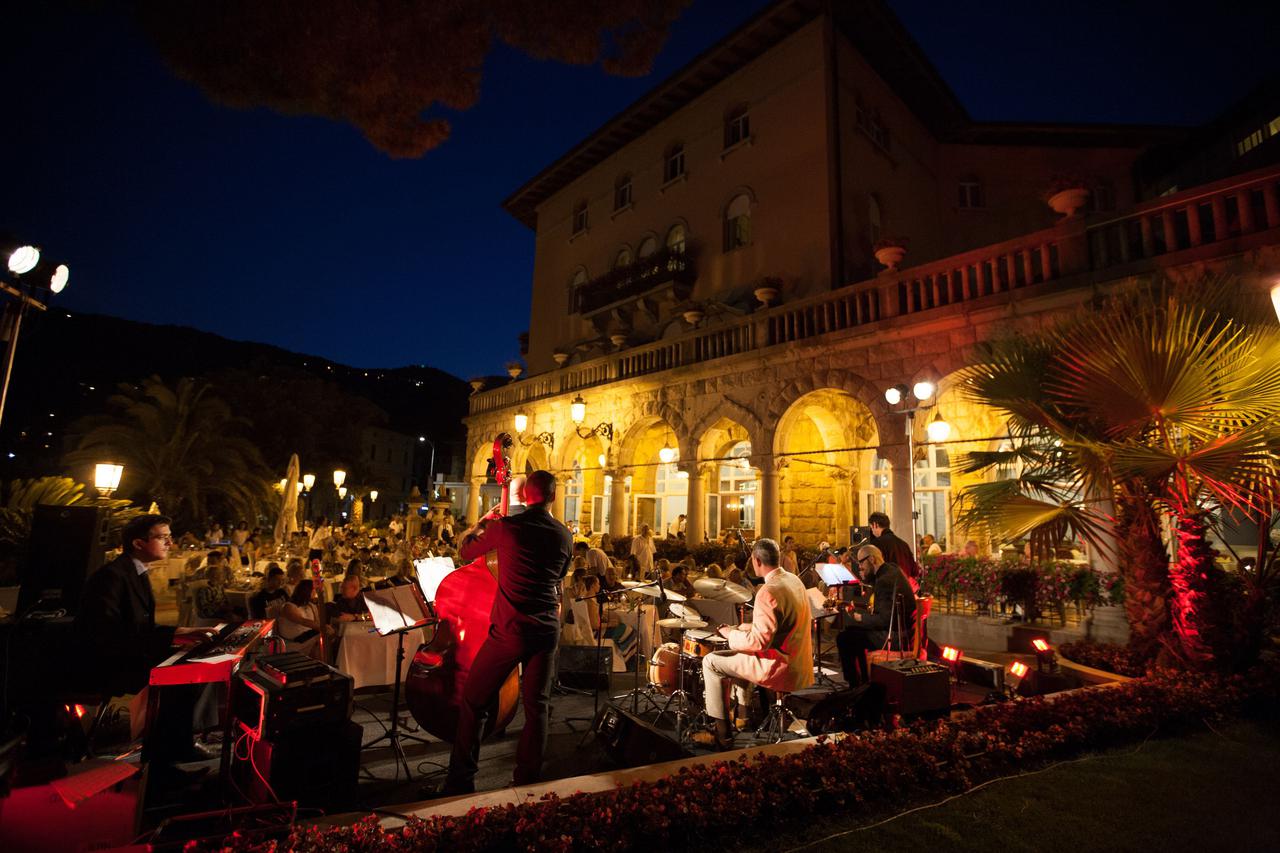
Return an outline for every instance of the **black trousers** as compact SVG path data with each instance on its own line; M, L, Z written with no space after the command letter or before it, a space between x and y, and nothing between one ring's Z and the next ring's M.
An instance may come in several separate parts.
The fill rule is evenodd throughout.
M867 683L869 679L869 666L867 658L867 652L885 648L900 649L900 642L891 642L886 646L886 632L864 628L859 626L851 626L841 631L837 636L837 646L845 681L852 687Z
M474 779L478 769L481 734L500 688L518 664L524 667L521 689L525 719L517 747L514 782L519 785L539 781L546 744L553 663L559 639L558 633L530 635L491 633L474 660L464 690L445 788L447 793L460 794L474 792Z

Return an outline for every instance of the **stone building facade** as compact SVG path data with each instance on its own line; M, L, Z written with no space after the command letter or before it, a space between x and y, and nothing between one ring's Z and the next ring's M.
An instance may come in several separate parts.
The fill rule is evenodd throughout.
M1280 222L1276 168L1264 168L1147 201L1136 197L1131 170L1143 152L1175 136L1150 128L995 125L973 122L885 6L877 2L843 4L832 14L819 2L777 2L629 108L510 196L506 208L537 231L527 377L473 394L467 423L472 486L468 517L476 518L490 443L523 416L515 458L516 470L550 469L562 480L556 512L592 531L623 535L646 523L662 533L685 514L691 542L739 527L749 535L794 534L801 542L842 541L877 508L889 512L898 531L928 532L955 546L951 504L963 478L952 469L956 453L998 447L1006 432L997 415L963 399L952 378L982 341L1041 328L1087 306L1102 290L1156 272L1192 276L1208 268L1238 273L1246 286L1261 286L1276 269ZM938 390L912 418L886 401L885 388L925 380ZM929 441L927 425L939 417L953 426L947 441ZM1046 189L1080 190L1054 199L1057 213L1045 203Z

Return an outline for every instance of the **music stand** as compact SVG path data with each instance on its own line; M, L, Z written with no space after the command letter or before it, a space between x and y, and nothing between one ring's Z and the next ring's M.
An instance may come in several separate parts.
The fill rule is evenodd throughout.
M435 623L434 611L415 584L367 591L363 595L373 620L376 632L383 637L397 635L397 651L390 726L385 733L362 745L361 750L366 750L385 740L390 743L394 756L397 760L395 777L398 781L400 766L404 768L407 780L413 778L401 740L408 739L427 744L428 740L420 736L399 731L399 725L401 688L403 679L404 637L406 633Z

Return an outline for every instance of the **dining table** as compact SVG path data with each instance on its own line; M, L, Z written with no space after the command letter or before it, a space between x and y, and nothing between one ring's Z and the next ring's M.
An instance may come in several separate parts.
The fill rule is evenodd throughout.
M336 668L352 677L354 690L369 687L387 687L395 684L396 658L400 634L382 636L377 633L371 620L336 622L338 639L335 660ZM419 647L427 638L425 629L420 628L404 633L405 662L402 666L401 680L407 676L409 663Z

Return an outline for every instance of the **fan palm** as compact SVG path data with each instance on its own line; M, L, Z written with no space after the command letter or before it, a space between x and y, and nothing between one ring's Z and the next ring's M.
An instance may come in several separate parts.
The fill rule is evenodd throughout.
M1280 427L1280 331L1255 324L1229 300L1230 282L1208 282L1200 291L1160 284L1114 298L1097 311L1028 340L1007 341L995 346L963 376L970 398L1007 412L1016 449L1004 453L969 453L960 463L971 472L1020 460L1023 474L1012 482L980 485L965 491L962 522L985 525L1003 537L1031 536L1035 548L1070 534L1103 546L1113 530L1118 536L1117 556L1126 580L1126 604L1136 647L1147 653L1158 639L1187 663L1203 664L1226 651L1215 646L1225 614L1216 601L1216 570L1204 533L1219 507L1257 510L1277 476L1275 448ZM1170 566L1160 534L1159 514L1169 515L1177 527L1177 558Z
M234 415L227 404L210 393L208 384L184 377L172 389L154 375L137 386L121 384L120 393L107 400L112 413L87 418L77 426L83 433L76 450L67 456L70 464L88 463L108 456L123 463L131 492L157 501L165 512L188 524L203 520L209 512L228 513L240 518L256 518L270 500L269 474L255 445L239 435L248 422Z

